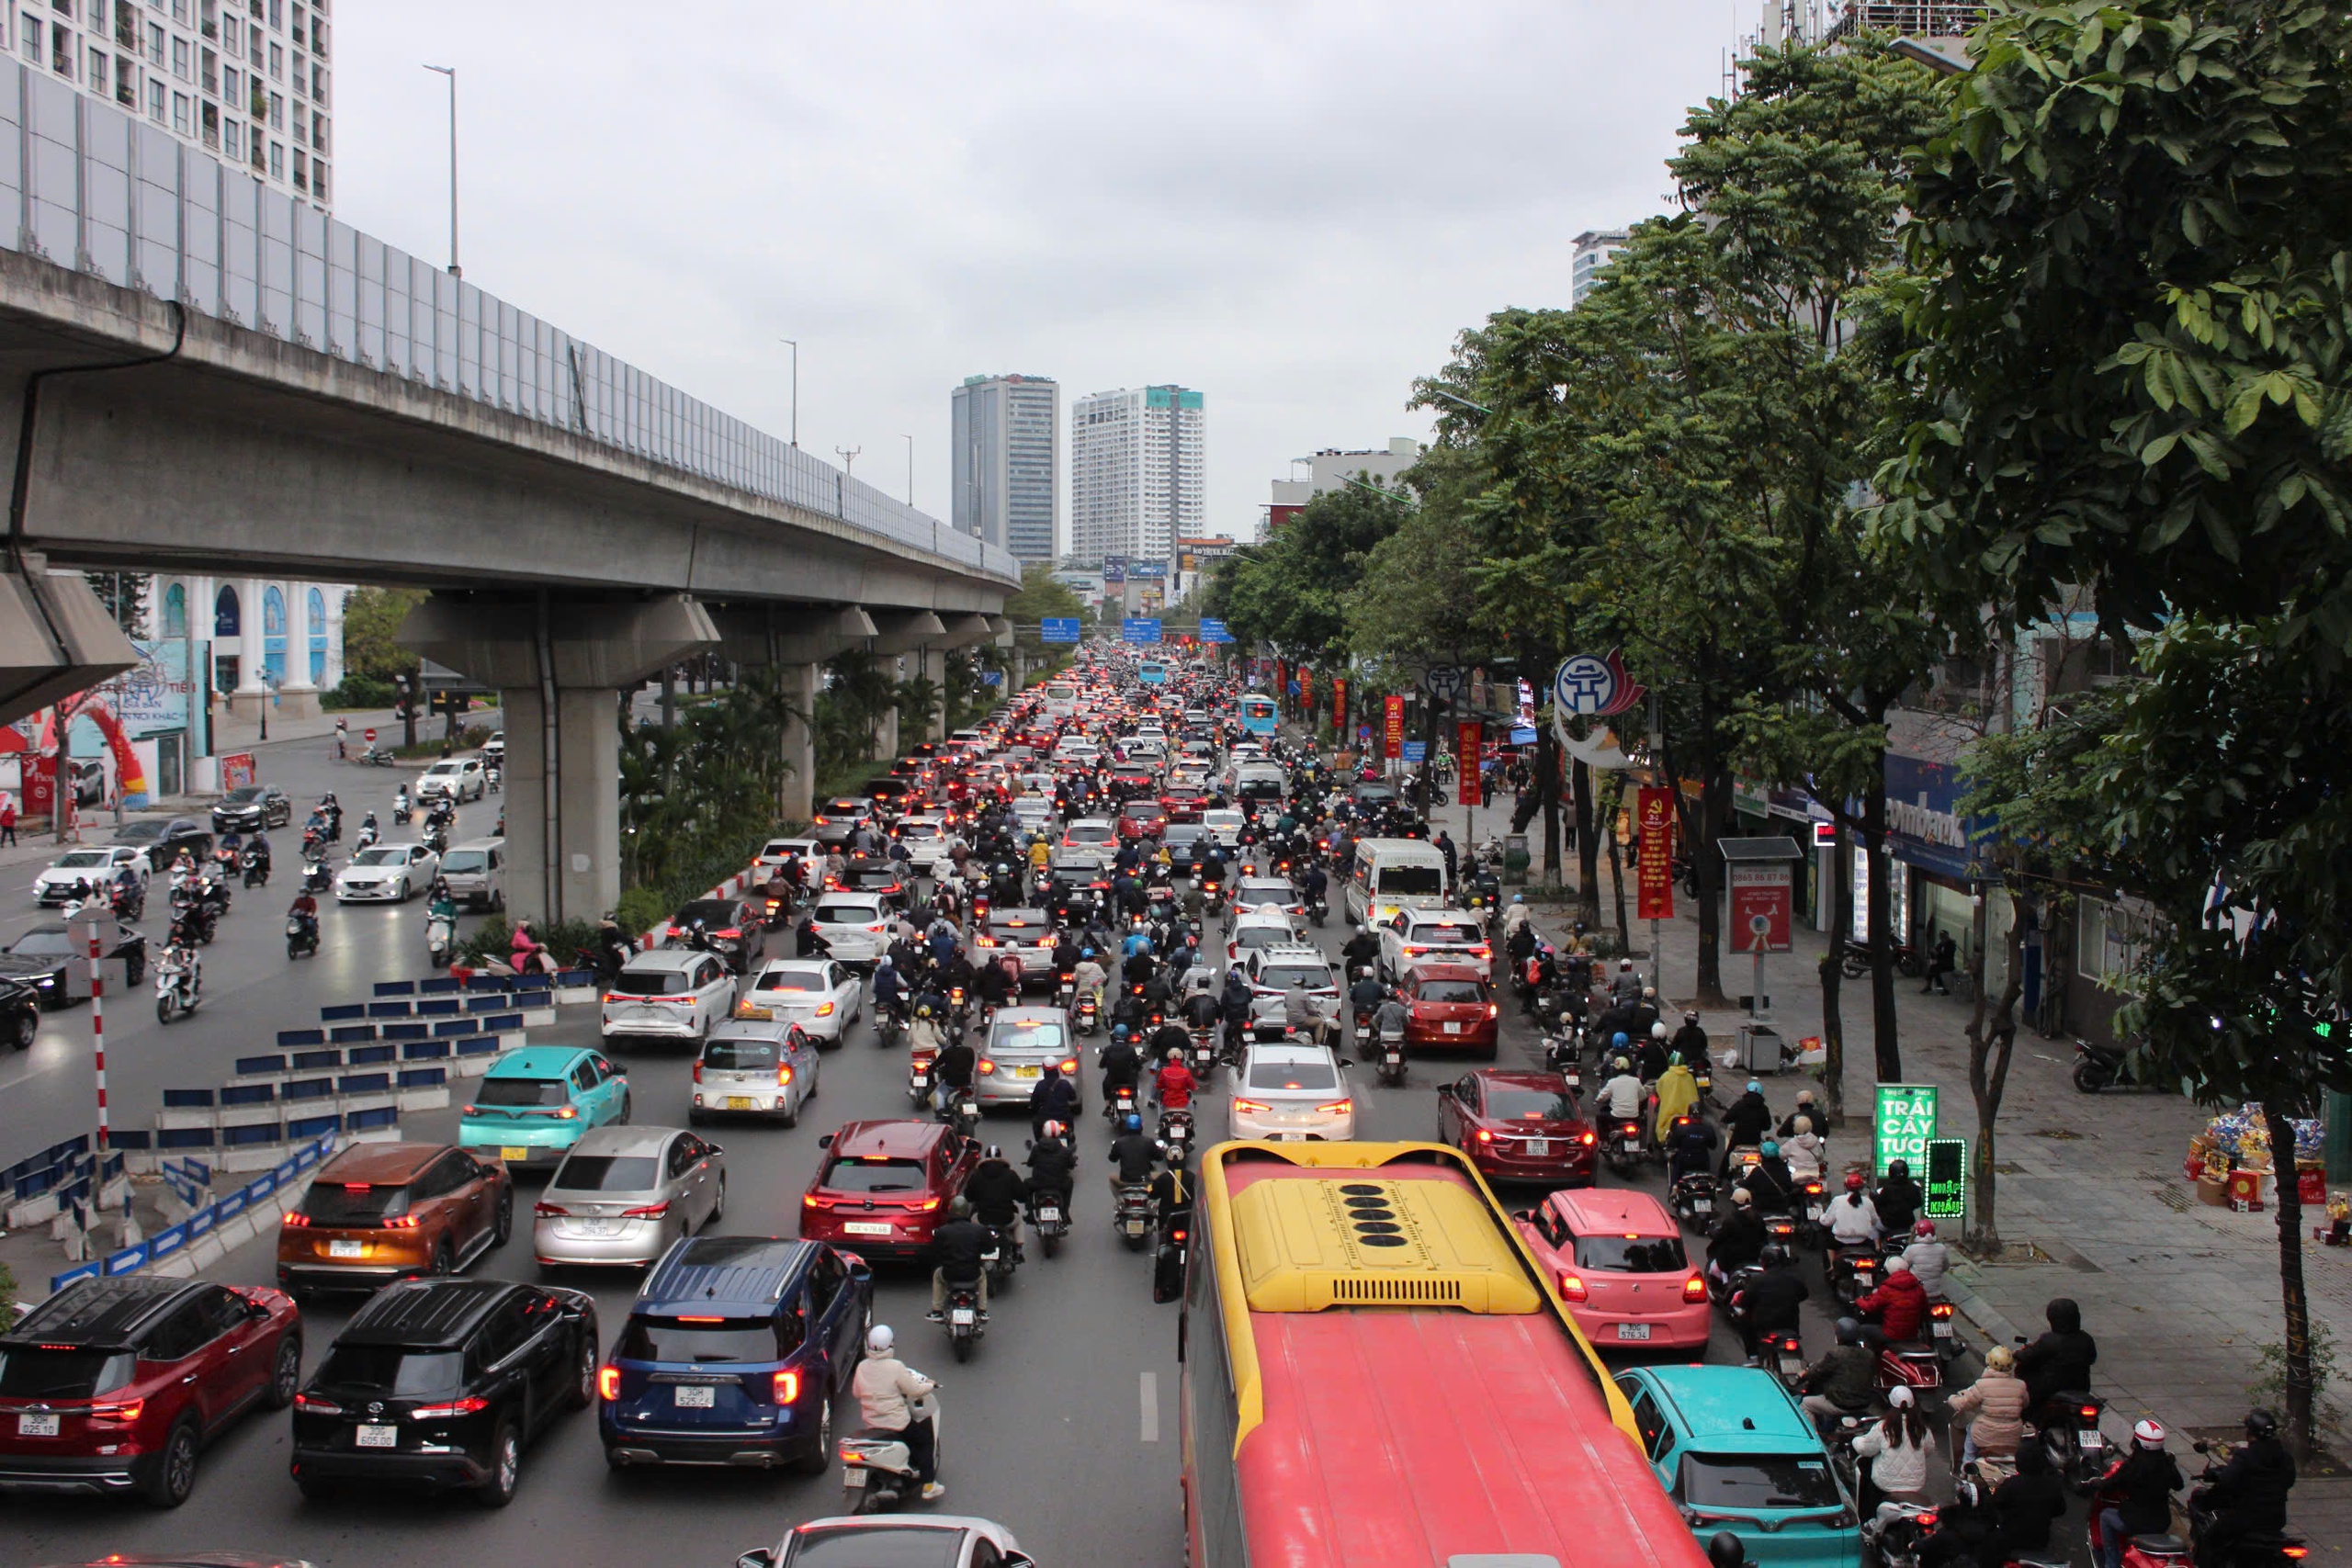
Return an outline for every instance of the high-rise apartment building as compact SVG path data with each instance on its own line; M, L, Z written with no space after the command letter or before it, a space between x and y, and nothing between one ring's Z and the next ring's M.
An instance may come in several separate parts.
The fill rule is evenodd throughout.
M332 207L331 0L17 0L0 23L10 51L28 66L62 82L322 210Z
M1204 394L1170 384L1091 394L1073 402L1071 423L1071 554L1086 560L1119 556L1165 562L1177 537L1206 533Z
M1600 274L1629 241L1628 231L1589 231L1577 235L1572 243L1571 273L1571 305L1580 304L1599 280Z
M1008 375L971 377L953 391L951 425L952 523L956 529L1004 548L1024 562L1055 558L1059 462L1058 384L1046 378Z

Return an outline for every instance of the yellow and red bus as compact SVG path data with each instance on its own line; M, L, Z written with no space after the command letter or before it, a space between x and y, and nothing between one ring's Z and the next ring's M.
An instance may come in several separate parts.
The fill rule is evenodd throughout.
M1482 1554L1597 1568L1706 1568L1707 1557L1654 1476L1628 1407L1491 1192L1460 1151L1427 1143L1220 1144L1204 1155L1180 1337L1183 1502L1191 1568L1420 1568Z

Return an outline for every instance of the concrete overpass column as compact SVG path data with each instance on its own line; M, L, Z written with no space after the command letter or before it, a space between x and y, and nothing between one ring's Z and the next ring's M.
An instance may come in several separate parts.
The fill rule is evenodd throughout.
M847 650L864 646L877 631L873 622L860 607L768 604L707 607L720 636L719 657L740 665L776 669L786 699L805 719L786 724L783 750L788 768L782 804L785 818L803 821L812 816L815 795L814 709L821 688L823 662Z
M680 594L648 599L436 594L410 614L397 638L401 645L499 690L506 716L507 901L514 914L547 919L594 919L615 906L619 897L618 694L663 667L718 644L718 635L702 606Z
M919 654L919 667L922 674L932 685L938 706L927 719L924 738L935 741L944 740L946 736L946 700L947 652L945 649L926 647Z
M783 756L790 771L784 784L783 811L786 818L806 821L813 816L816 762L813 725L814 710L821 686L822 667L817 663L786 664L778 668L786 696L801 717L786 722Z
M868 614L877 631L870 646L883 673L895 683L907 676L900 655L915 652L936 641L947 646L944 634L948 629L938 615L929 611L875 611ZM889 760L899 755L900 739L899 716L895 706L887 710L878 728L877 753Z
M900 716L898 706L894 704L885 709L877 725L876 748L877 756L884 760L893 760L899 755L900 737ZM893 685L907 678L904 659L891 656L879 661L881 670Z
M263 617L265 584L260 579L240 579L237 588L240 617L239 666L238 682L232 698L232 708L242 717L257 719L266 700L265 626Z
M286 585L286 634L287 660L285 674L280 689L283 700L282 710L289 716L309 716L318 713L317 685L311 677L310 652L311 626L309 610L310 584L304 581L288 581Z

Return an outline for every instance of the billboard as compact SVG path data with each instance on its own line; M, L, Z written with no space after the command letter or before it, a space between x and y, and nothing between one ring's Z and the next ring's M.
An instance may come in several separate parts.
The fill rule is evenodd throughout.
M1124 584L1127 575L1125 557L1106 557L1102 564L1102 580L1106 589L1114 585Z
M1791 951L1792 874L1790 863L1734 863L1729 865L1729 914L1728 944L1732 951L1745 953L1783 953Z
M1161 641L1161 623L1158 618L1128 617L1124 620L1122 626L1123 641L1133 644L1156 645Z

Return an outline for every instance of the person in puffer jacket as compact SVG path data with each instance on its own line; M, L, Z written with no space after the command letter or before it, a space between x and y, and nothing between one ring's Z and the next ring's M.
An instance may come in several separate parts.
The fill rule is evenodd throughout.
M1890 1341L1909 1341L1920 1337L1926 1319L1928 1300L1924 1287L1900 1258L1889 1262L1883 1284L1856 1303L1856 1311L1866 1317L1874 1316L1883 1336Z

